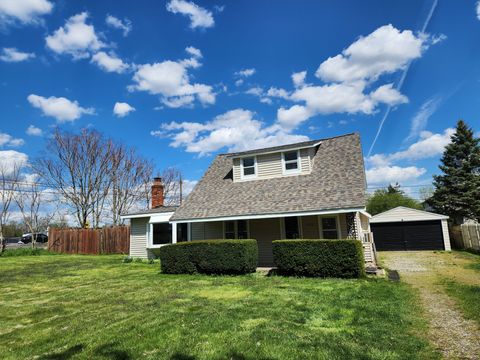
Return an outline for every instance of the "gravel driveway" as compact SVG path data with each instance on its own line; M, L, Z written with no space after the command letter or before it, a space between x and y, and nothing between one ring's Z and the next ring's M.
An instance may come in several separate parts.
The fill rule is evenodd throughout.
M446 294L442 285L442 280L448 279L471 285L480 285L480 278L479 273L464 267L470 261L468 256L459 252L442 252L418 251L416 252L383 252L379 254L381 263L388 269L398 271L401 280L411 285L418 290L429 326L428 338L434 347L439 350L445 359L480 359L480 330L478 325L475 321L466 319L454 300Z

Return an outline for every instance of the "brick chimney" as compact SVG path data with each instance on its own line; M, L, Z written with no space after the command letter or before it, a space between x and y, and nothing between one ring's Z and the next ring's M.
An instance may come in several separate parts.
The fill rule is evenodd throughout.
M161 177L155 177L151 188L151 195L152 209L160 207L162 207L164 203L164 185L163 185Z

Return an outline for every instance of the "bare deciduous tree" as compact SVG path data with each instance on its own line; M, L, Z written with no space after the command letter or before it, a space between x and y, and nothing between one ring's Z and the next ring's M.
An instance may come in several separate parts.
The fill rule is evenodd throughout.
M136 204L141 203L145 198L149 198L150 188L145 184L149 184L153 173L153 167L151 162L139 156L134 149L129 149L122 145L117 145L113 150L111 156L110 189L110 206L112 214L112 220L115 225L122 223L120 215L126 213Z
M164 187L164 204L168 206L171 205L179 205L181 200L181 185L182 177L181 173L178 169L173 167L169 167L163 171L161 176Z
M71 207L80 227L86 227L90 218L94 227L100 226L107 218L115 224L122 223L120 215L127 212L146 199L148 204L153 167L150 161L143 158L133 149L117 143L94 130L84 129L78 134L56 131L47 146L47 152L33 163L34 170L48 186L59 192L67 205Z
M4 252L6 245L6 241L4 237L4 227L9 219L10 211L10 207L13 200L18 183L21 164L13 163L0 163L0 254Z
M41 190L38 182L30 182L20 183L20 182L14 197L16 203L22 215L23 221L27 229L32 235L32 242L31 244L32 248L36 248L37 237L38 233L46 229L51 220L55 215L55 211L46 212L45 206L47 201L44 191Z
M67 205L72 207L80 227L86 227L89 217L93 217L94 225L98 225L103 207L103 202L108 193L110 162L110 157L112 142L107 140L96 130L84 129L78 134L73 134L56 130L47 146L47 152L33 163L33 167L35 171L48 186L58 191L64 199Z

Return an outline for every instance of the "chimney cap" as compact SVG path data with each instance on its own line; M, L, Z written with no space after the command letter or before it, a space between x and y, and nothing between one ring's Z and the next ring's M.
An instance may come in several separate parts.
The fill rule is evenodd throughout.
M162 182L162 178L160 177L154 177L154 183L161 183Z

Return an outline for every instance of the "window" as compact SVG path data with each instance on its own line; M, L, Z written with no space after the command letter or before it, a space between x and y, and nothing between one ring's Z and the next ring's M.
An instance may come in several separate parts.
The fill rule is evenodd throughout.
M186 223L179 223L181 224L177 224L177 242L184 242L188 241L188 224Z
M285 235L286 239L295 239L299 238L299 231L298 218L296 217L287 217L284 219L285 227Z
M323 236L324 239L338 239L337 221L337 217L323 217L322 216L321 221Z
M238 220L237 223L237 238L240 239L246 239L248 238L247 221L245 220Z
M235 239L235 221L226 221L225 224L225 239Z
M242 165L242 177L244 178L255 177L256 175L256 161L255 157L246 157L241 159Z
M225 221L224 225L225 233L225 239L247 239L248 237L248 228L247 221L245 220L240 220L236 221Z
M300 171L299 160L299 156L298 151L292 151L288 152L284 152L283 155L284 173L291 173L298 172Z
M153 245L157 245L168 244L172 242L172 225L166 222L167 223L155 223L151 225L153 225L152 242Z

